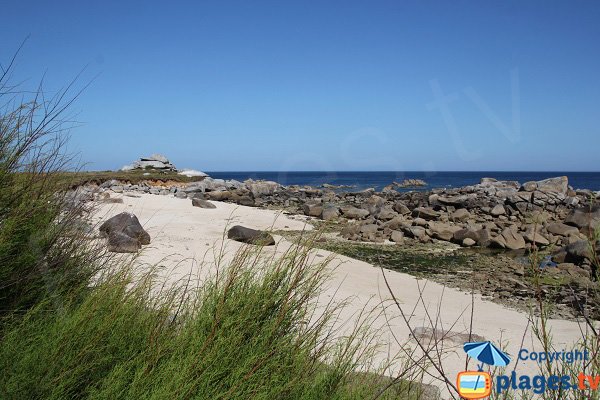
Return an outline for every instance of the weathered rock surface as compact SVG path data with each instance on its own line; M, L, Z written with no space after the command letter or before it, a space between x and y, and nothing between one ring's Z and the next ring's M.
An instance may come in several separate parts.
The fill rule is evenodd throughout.
M134 214L124 212L114 216L103 223L99 229L101 234L108 238L108 243L109 251L118 252L137 252L141 247L141 245L146 245L150 243L150 236L143 228Z
M275 240L269 233L237 225L228 230L228 236L229 239L244 243L256 245L269 246L275 244Z
M192 206L207 209L215 209L216 207L214 204L206 200L199 198L193 198L192 201Z

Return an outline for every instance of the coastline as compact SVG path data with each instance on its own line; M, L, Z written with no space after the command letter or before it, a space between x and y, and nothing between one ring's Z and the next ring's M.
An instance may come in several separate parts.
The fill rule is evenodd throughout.
M167 196L140 194L139 197L122 196L123 203L106 203L101 205L95 215L97 223L122 211L135 213L152 238L152 243L144 248L135 260L137 265L162 265L163 277L173 282L190 274L200 279L210 273L213 257L212 249L219 248L226 241L225 257L231 257L243 244L223 238L225 229L233 223L261 229L292 230L313 229L306 223L307 217L283 215L279 212L215 201L216 209L204 209L192 206L190 201ZM329 256L333 257L333 276L319 298L319 302L351 300L341 313L337 334L342 335L351 327L357 316L365 307L378 310L380 315L371 323L371 328L380 331L380 339L388 346L382 349L376 360L383 362L387 354L397 354L403 345L415 346L410 330L400 320L397 312L393 308L379 269L367 263L316 248L313 252L315 263ZM463 336L468 333L471 298L467 293L396 271L385 270L386 277L405 308L412 310L411 323L413 329L427 327L427 314L439 310L440 316L437 327ZM486 300L475 294L475 310L477 317L474 321L473 333L490 340L507 342L509 353L516 354L528 324L528 315ZM555 345L567 348L575 343L580 336L580 325L574 321L550 320L550 325L554 335ZM459 352L460 340L445 340L443 364L447 372L452 375L460 371L465 357ZM277 246L265 248L266 254L282 254L292 243L276 234ZM522 362L516 371L524 374L535 373L536 364ZM423 304L419 304L419 289L423 287ZM532 344L536 342L529 331L527 342ZM400 338L399 344L394 338Z

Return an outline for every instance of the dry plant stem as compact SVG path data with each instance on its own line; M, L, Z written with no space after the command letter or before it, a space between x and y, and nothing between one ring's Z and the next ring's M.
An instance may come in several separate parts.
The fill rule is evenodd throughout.
M451 395L454 398L456 398L454 394L459 392L453 382L448 379L444 371L442 366L436 362L422 344L420 340L416 340L419 347L426 357L431 363L438 373L440 378L444 381L449 388L452 388ZM409 320L405 314L403 309L399 303L388 281L384 271L383 267L380 267L383 275L386 286L391 296L393 301L398 309L406 325L410 328Z

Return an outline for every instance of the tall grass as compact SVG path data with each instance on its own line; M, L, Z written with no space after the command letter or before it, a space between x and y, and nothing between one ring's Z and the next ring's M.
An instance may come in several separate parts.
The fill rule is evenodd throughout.
M71 303L63 314L48 313L43 303L34 308L5 335L0 352L0 398L103 398L209 399L230 398L291 398L295 399L346 398L366 387L349 389L347 377L362 361L355 340L362 334L357 331L353 337L333 341L327 335L336 306L315 315L312 302L323 281L325 265L311 266L308 261L308 249L303 246L291 249L283 258L267 262L247 249L222 271L201 285L190 298L172 288L150 298L151 287L157 287L151 273L137 280L129 269L107 275L80 303Z

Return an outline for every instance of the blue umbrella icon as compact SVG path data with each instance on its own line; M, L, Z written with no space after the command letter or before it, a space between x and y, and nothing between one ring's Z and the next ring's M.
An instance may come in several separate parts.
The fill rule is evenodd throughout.
M510 357L500 350L494 344L489 341L484 342L469 342L464 344L463 349L469 356L476 359L482 363L478 369L482 371L483 363L494 366L506 366L511 361Z

